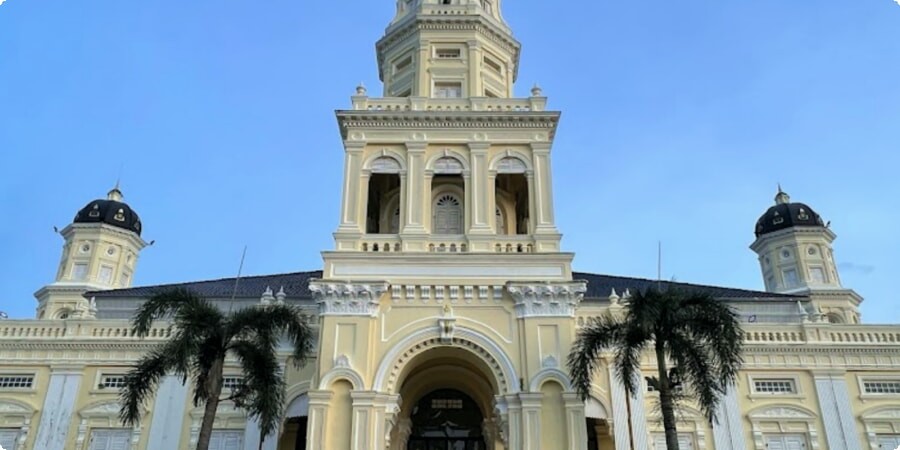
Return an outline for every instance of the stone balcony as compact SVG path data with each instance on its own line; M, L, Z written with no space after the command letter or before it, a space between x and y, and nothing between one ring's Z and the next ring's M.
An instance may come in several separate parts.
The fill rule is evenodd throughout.
M402 235L394 234L367 234L358 240L358 245L350 247L357 251L373 253L393 253L405 251L410 251L436 253L467 253L477 251L483 253L487 252L496 253L536 253L535 239L528 235L503 235L491 236L489 244L480 241L481 245L473 245L470 238L465 235L436 235L428 236L423 247L419 238L414 238L414 245L404 245L406 239ZM490 250L478 250L482 248Z

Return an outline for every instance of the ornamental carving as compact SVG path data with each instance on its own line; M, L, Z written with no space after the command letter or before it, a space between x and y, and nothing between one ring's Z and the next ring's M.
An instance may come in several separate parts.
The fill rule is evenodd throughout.
M538 284L510 283L506 287L514 300L517 317L521 318L532 317L565 317L574 318L576 308L582 300L587 289L586 282L580 281L573 282L551 282Z
M382 294L387 291L388 287L387 283L329 283L318 281L310 282L309 288L319 307L319 314L323 316L361 316L376 317L378 312Z

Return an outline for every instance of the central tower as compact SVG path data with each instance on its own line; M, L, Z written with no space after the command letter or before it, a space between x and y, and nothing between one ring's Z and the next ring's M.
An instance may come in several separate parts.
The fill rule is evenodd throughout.
M528 98L512 98L521 47L501 17L499 0L399 0L397 14L376 47L385 97L373 99L361 85L352 99L352 109L337 113L346 152L341 222L335 235L337 252L530 253L558 252L560 237L554 222L550 151L560 113L545 111L546 99L536 87Z

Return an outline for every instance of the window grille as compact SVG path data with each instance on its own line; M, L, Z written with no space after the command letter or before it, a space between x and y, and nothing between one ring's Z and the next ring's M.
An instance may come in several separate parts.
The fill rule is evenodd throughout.
M125 375L105 375L101 377L101 381L99 385L100 389L122 389L125 385Z
M864 393L869 394L900 394L900 380L868 380L863 382Z
M759 380L754 380L754 389L756 393L767 394L795 394L797 393L795 381L791 379L761 379Z
M30 375L0 375L0 389L33 389L34 376Z
M227 389L235 390L239 388L243 383L243 377L227 376L223 378L223 390L229 390Z

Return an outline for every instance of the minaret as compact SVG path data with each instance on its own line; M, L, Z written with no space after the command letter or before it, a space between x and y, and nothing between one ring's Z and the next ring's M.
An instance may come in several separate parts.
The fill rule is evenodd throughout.
M92 317L94 312L88 300L82 296L87 291L130 287L140 251L147 245L141 237L141 222L136 212L123 202L123 195L117 183L104 199L93 200L77 213L72 223L59 232L65 240L55 282L36 291L35 296L38 300L37 319L58 319Z
M858 306L862 299L854 292L842 287L832 248L836 235L817 213L806 204L794 202L779 186L774 205L765 212L757 222L755 231L756 239L750 248L758 254L767 292L808 295L831 321L853 322L858 320Z

